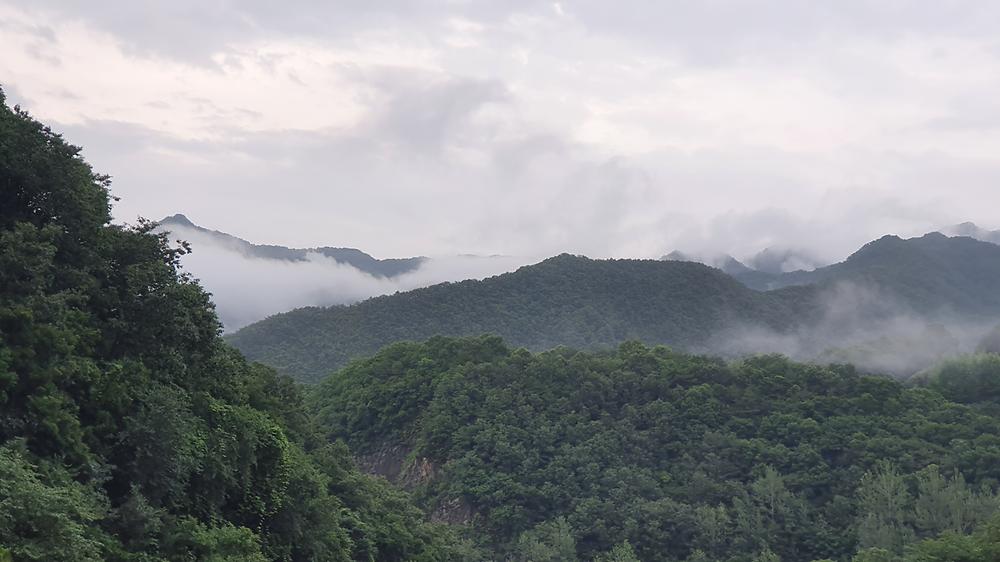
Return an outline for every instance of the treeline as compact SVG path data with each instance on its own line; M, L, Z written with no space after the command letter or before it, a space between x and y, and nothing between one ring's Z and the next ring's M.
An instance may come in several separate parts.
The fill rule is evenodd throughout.
M350 306L310 307L279 314L246 327L226 339L253 360L260 361L305 382L314 382L355 358L366 357L397 341L420 341L437 335L464 336L494 333L513 344L539 351L561 345L585 349L613 347L628 339L682 346L702 345L718 332L735 325L757 326L781 333L822 313L811 288L795 287L764 294L746 287L720 271L697 263L642 260L596 260L565 254L492 278L443 284L375 298Z
M303 382L314 382L353 359L365 357L396 341L420 341L436 335L473 336L485 333L500 335L510 344L538 351L562 345L582 349L607 349L629 340L693 350L736 355L755 352L763 345L796 352L802 357L850 362L873 372L907 376L965 348L946 328L994 323L1000 311L1000 246L975 240L932 234L904 241L891 235L868 244L844 262L814 271L784 274L793 285L769 292L754 291L717 269L690 262L639 260L596 260L563 254L491 279L449 283L375 298L350 306L302 308L267 318L230 335L227 340L247 355ZM901 326L927 324L921 334Z
M72 146L21 110L8 108L0 92L0 560L60 562L113 561L435 561L463 559L465 548L452 529L430 524L402 491L357 472L345 447L324 441L304 412L302 392L289 380L260 365L252 365L220 339L220 328L208 295L177 267L184 250L151 233L149 223L127 228L110 225L109 178L95 174Z
M859 375L852 367L796 364L778 356L761 356L734 363L629 342L613 352L580 352L565 348L538 354L508 347L498 337L483 337L396 344L329 377L307 398L331 440L342 439L364 456L402 445L409 454L402 464L423 469L414 493L430 512L462 504L486 549L515 560L588 560L614 549L633 552L637 560L742 562L824 560L994 560L989 558L944 558L921 554L945 548L995 548L1000 470L1000 421L987 404L965 405L955 401L989 400L995 395L979 391L1000 381L996 356L947 365L924 380L931 388L913 387L885 378Z

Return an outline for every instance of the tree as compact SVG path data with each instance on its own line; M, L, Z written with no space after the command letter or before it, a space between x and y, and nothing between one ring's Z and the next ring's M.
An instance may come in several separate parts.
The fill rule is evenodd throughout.
M626 541L617 545L608 553L595 558L595 562L640 562L640 561L631 545L628 541Z
M524 533L519 537L515 551L514 560L521 562L570 562L577 560L576 545L571 528L564 518L560 517L551 521L542 523Z
M963 475L956 470L950 478L946 478L941 475L937 465L931 465L916 474L917 484L917 496L914 502L914 518L916 526L923 536L933 537L947 531L959 534L969 533L996 512L1000 506L1000 499L993 490L986 488L976 491L969 487Z
M907 520L907 513L911 506L912 498L902 477L894 466L887 462L880 462L874 471L867 472L861 479L858 494L859 521L858 525L859 543L862 548L879 548L894 553L901 553L904 546L913 540L914 533Z
M887 550L880 548L866 548L857 553L851 560L854 562L898 562L899 556Z
M696 543L707 553L720 557L726 549L730 537L734 530L732 521L726 507L721 506L698 506L695 511L695 522L698 532Z
M105 514L106 506L102 498L94 491L72 481L68 475L58 469L52 469L51 474L55 481L49 482L37 467L28 462L23 453L9 446L5 446L0 449L0 549L7 551L15 560L47 562L98 562L104 559L101 553L101 534L91 526Z

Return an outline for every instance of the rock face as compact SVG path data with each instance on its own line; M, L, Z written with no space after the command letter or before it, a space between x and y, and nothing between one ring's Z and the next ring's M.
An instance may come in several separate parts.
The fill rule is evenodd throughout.
M414 457L412 447L400 444L384 444L368 454L357 456L356 461L359 468L368 474L380 476L405 490L411 491L432 481L440 475L440 466L425 457ZM472 508L462 498L451 498L442 501L428 512L431 521L449 524L463 525L471 522L474 515Z
M407 445L383 445L371 453L357 457L356 461L360 469L366 473L383 477L392 482L397 483L411 450Z

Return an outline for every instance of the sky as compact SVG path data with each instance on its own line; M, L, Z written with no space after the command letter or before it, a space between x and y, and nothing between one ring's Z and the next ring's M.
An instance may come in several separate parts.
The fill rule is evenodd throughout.
M598 257L657 257L675 249L693 253L729 252L741 258L765 247L804 247L828 262L841 259L865 242L887 233L911 236L964 220L1000 228L1000 2L954 0L765 0L498 2L395 0L391 1L139 0L0 0L0 81L8 97L79 145L97 170L114 176L115 219L124 222L183 213L199 224L257 242L299 247L351 245L380 257L460 254L542 256L568 252Z

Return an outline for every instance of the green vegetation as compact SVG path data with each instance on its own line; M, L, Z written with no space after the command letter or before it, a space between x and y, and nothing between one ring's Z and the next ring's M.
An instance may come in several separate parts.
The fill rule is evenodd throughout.
M932 368L916 374L911 380L914 384L931 388L954 402L971 405L979 411L994 417L1000 417L1000 354L991 352L958 357L947 360Z
M994 562L1000 559L1000 362L990 335L977 355L951 360L914 378L915 385L859 374L853 367L804 365L770 354L731 363L631 341L603 351L583 352L561 347L540 354L510 347L498 336L434 337L423 343L397 343L351 364L307 391L271 368L251 362L225 343L209 297L177 264L189 248L172 246L146 222L130 227L110 225L109 179L94 173L71 145L18 109L8 109L0 92L0 561L203 562L328 561L681 562ZM623 339L696 343L737 319L787 331L816 313L815 287L756 293L717 271L697 264L593 260L561 256L492 280L439 286L331 310L309 309L282 316L233 338L239 344L255 339L290 371L311 374L397 339L491 329L517 345L603 347ZM361 465L388 474L411 492L357 470L352 449ZM305 362L305 352L328 340L339 343ZM898 294L932 298L918 290ZM954 279L980 279L967 271Z
M697 345L734 323L755 324L779 331L791 328L816 308L812 290L797 287L772 293L755 292L717 270L695 263L634 260L592 260L579 256L561 255L517 271L481 281L473 280L446 284L375 298L347 307L305 308L274 316L238 331L227 340L253 360L264 362L300 380L314 381L355 358L365 357L396 341L421 340L437 335L461 336L494 333L514 344L538 350L564 345L580 348L610 347L629 339L682 346Z
M345 447L324 443L304 414L300 389L268 368L251 364L223 342L209 296L176 266L186 248L173 248L145 222L135 227L110 226L108 179L93 172L76 149L22 111L7 108L0 93L0 560L29 561L406 561L456 560L454 531L428 523L402 492L356 471Z
M372 299L350 306L299 309L254 323L228 337L228 341L248 356L303 381L313 382L353 359L365 357L396 341L420 341L436 335L471 336L487 333L499 335L512 344L539 351L562 345L582 349L608 349L629 340L699 351L755 351L760 341L752 337L741 343L739 333L763 333L782 350L782 339L793 340L805 357L853 362L873 372L909 375L960 349L959 343L943 326L994 321L1000 311L1000 246L967 238L951 238L933 234L908 240L888 236L867 245L842 263L814 271L783 274L781 289L767 292L753 291L717 269L690 262L638 260L594 260L566 254L486 280L444 284ZM876 328L896 316L911 322L920 318L927 326L926 333L885 334ZM861 334L872 340L867 343L857 341Z
M964 237L951 237L935 232L919 238L906 240L890 235L867 244L843 262L811 271L801 271L782 274L768 285L773 287L844 282L858 283L886 292L918 312L936 312L945 307L964 315L983 317L995 316L1000 310L1000 294L997 290L997 281L1000 277L1000 248L995 244Z
M1000 475L1000 419L979 408L958 404L935 390L909 387L890 379L858 375L851 367L802 365L777 356L760 356L732 364L632 342L610 352L585 353L564 348L537 354L507 347L498 337L434 338L422 344L400 342L325 379L307 399L332 439L341 439L365 455L402 444L411 452L403 464L430 466L415 492L431 512L460 502L472 512L472 523L490 549L520 559L574 559L589 560L602 552L621 557L626 541L639 560L847 560L860 550L884 549L889 560L899 559L925 539L966 536L997 512ZM965 396L965 384L980 385L982 377L957 382L948 395Z

